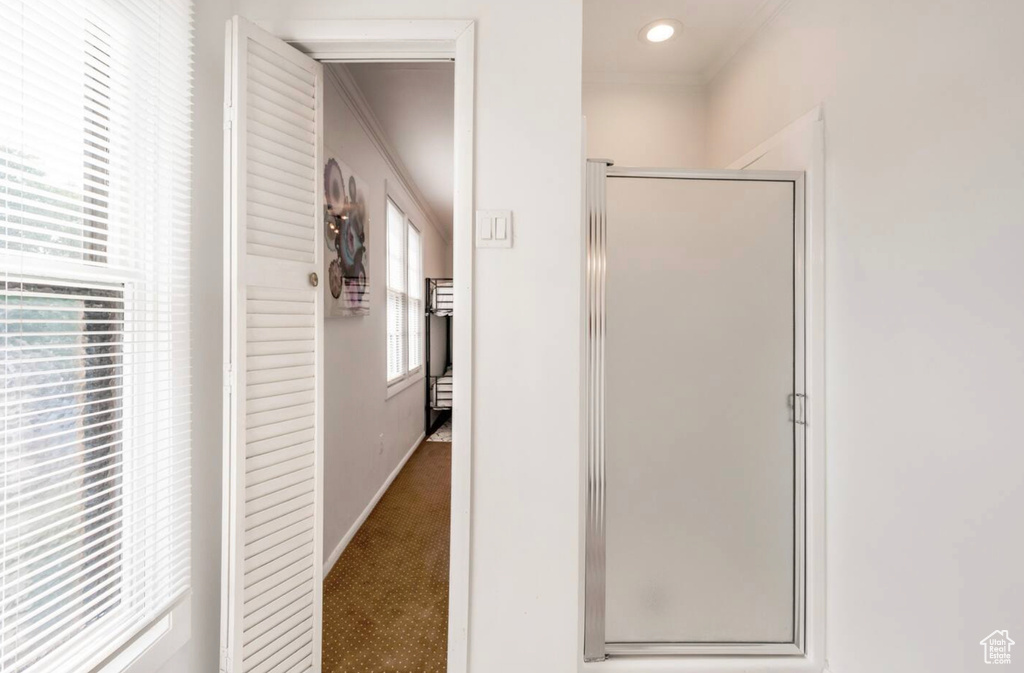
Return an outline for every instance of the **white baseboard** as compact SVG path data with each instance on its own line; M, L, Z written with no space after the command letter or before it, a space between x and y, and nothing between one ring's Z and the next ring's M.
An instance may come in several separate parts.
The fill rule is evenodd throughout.
M425 438L425 433L421 433L402 459L390 474L359 516L334 549L324 564L322 577L326 577L355 535L361 527L391 484Z

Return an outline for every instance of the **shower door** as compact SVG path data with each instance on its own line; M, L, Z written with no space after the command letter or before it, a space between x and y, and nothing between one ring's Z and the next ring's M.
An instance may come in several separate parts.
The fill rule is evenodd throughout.
M588 162L588 323L588 458L586 658L633 654L797 654L801 651L803 583L803 202L801 174L620 169Z

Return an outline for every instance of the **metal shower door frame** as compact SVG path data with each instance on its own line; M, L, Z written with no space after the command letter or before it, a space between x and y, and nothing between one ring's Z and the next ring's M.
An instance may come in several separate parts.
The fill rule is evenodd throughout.
M610 656L798 656L805 655L807 528L806 428L802 414L806 390L806 279L807 239L803 172L785 171L705 170L650 168L617 168L607 159L588 159L585 167L585 208L583 408L584 430L584 661L601 661ZM732 643L606 642L605 557L605 465L604 408L606 315L605 310L608 219L606 197L607 179L638 178L725 181L789 182L793 184L793 225L794 375L792 419L794 430L794 599L792 642Z

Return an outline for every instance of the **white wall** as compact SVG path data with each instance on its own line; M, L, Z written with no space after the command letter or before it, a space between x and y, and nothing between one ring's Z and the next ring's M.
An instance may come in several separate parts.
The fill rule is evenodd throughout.
M477 20L475 168L475 207L514 210L515 248L478 250L475 263L474 392L469 656L471 671L493 673L530 671L560 673L576 667L578 596L578 499L579 455L580 140L581 0L392 0L353 0L342 3L329 0L244 0L241 13L251 18L434 18Z
M220 615L222 468L222 329L223 217L222 180L225 23L233 12L233 0L201 0L194 4L193 172L191 250L192 362L192 557L191 572L192 594L191 640L161 669L160 673L195 673L218 670Z
M1019 37L1024 5L1017 0L968 1L794 0L779 21L712 83L710 156L716 165L728 164L824 98L827 154L827 365L828 557L827 658L834 673L893 671L924 673L983 670L980 640L994 629L1007 629L1019 644L1024 628L1024 537L1024 430L1019 420L1024 406L1024 264L1020 264L1024 241L1024 124L1024 44Z
M837 0L792 0L791 4L738 53L718 74L708 87L707 110L708 119L707 154L708 167L723 167L744 154L832 95L835 89ZM860 36L860 48L866 48L878 38L870 31Z
M588 79L583 83L582 94L583 113L587 119L587 156L593 158L610 158L619 166L699 168L706 166L705 148L707 117L703 87L663 81L650 82L618 76L611 79Z
M1021 165L1024 43L1018 37L1024 6L1015 0L969 1L793 0L778 24L720 75L711 90L709 159L715 166L729 162L824 98L828 138L828 352L829 662L835 673L882 671L944 672L980 669L979 639L997 627L1024 634L1021 525L1024 499L1020 409L1024 407L1024 318L1020 309L1024 240L1024 169ZM576 667L578 616L578 393L580 0L480 0L418 1L240 0L242 13L253 18L473 18L478 20L476 206L516 210L516 247L510 251L481 251L476 256L475 393L470 658L472 671L568 671ZM194 640L164 673L215 671L219 597L220 373L220 145L223 18L227 2L197 2L196 159L193 308L205 330L195 349Z
M360 122L354 107L331 76L325 77L325 157L336 157L368 184L367 206L369 215L368 249L371 302L370 315L362 317L327 318L325 325L325 376L324 559L332 558L332 553L380 488L423 431L425 390L422 380L386 400L386 197L389 193L422 233L424 274L428 277L451 276L447 261L450 246L402 187L399 180Z

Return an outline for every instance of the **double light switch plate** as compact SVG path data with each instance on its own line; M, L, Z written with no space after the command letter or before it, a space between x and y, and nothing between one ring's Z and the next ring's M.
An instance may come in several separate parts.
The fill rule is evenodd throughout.
M513 243L513 233L512 210L479 210L476 214L476 248L511 248Z

